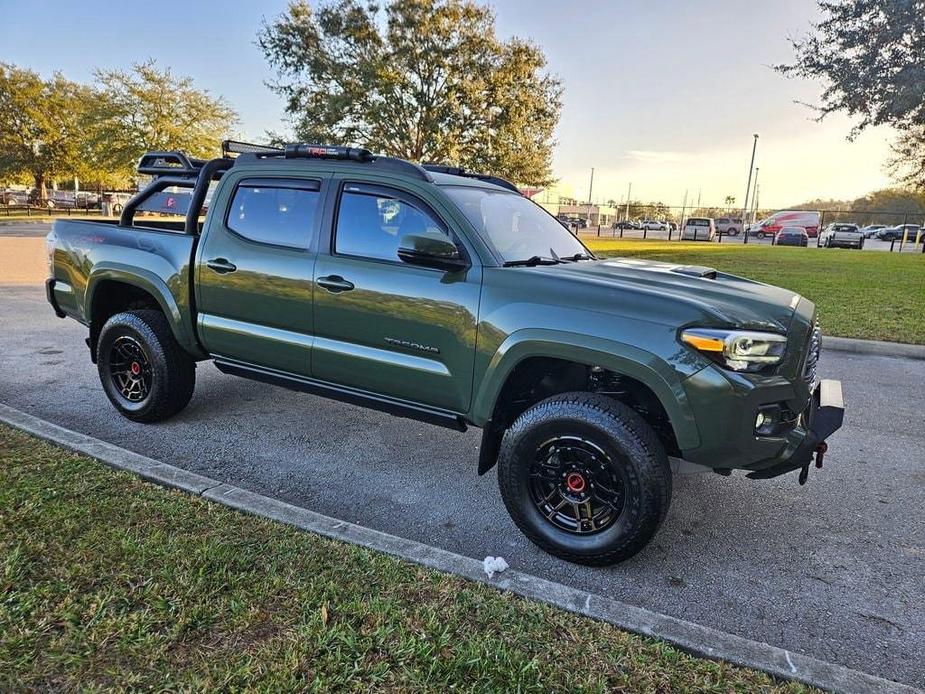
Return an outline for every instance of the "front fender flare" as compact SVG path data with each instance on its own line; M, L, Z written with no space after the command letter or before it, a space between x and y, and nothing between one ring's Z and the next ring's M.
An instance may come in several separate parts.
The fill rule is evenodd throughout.
M667 412L679 446L682 450L699 447L700 440L696 422L679 374L668 362L656 355L629 344L603 338L547 329L523 329L510 334L493 355L482 379L474 400L471 419L475 425L484 426L491 419L495 404L508 377L519 362L532 357L556 358L591 365L596 365L639 381L651 389Z

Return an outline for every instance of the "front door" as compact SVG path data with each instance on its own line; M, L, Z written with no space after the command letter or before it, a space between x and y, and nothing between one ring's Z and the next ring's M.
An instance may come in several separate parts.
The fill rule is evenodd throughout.
M212 355L306 376L311 373L313 251L311 246L320 215L321 180L254 177L244 177L230 184L232 189L214 203L216 211L227 208L226 217L211 219L201 241L197 256L196 292L200 334L204 347Z
M323 243L316 260L315 273L313 373L316 378L386 396L460 413L467 411L471 394L481 270L477 262L466 270L450 272L405 264L397 255L400 240L405 234L449 236L465 253L465 249L434 209L408 191L379 185L343 182L330 240Z

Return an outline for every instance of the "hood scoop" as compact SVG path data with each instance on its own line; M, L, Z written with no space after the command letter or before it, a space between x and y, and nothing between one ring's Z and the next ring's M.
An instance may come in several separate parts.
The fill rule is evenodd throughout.
M671 269L671 272L699 278L715 279L717 275L717 271L715 269L703 266L679 266Z

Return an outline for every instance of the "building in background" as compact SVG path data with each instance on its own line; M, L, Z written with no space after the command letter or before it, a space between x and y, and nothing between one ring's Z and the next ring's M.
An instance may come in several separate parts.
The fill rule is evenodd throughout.
M600 225L608 227L619 218L619 209L609 205L580 202L574 195L573 191L557 182L545 188L531 187L521 188L522 194L534 201L555 216L563 221L584 220L588 227Z

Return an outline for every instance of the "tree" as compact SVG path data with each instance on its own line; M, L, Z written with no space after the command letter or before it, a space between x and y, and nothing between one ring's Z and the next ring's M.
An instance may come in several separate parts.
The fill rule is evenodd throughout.
M269 86L284 97L297 137L308 141L358 146L417 161L438 161L509 178L526 185L548 185L551 181L552 136L561 109L559 80L544 72L545 56L534 44L515 38L502 42L495 35L493 12L468 0L393 0L384 4L384 23L379 21L380 7L374 1L364 5L358 0L338 0L313 11L305 0L295 0L285 13L259 31L257 43L280 76Z
M824 18L813 26L811 34L792 42L796 55L795 64L776 66L782 74L822 80L826 85L817 108L820 120L835 111L860 119L849 134L852 138L871 125L890 125L901 133L890 164L896 176L917 187L925 189L925 125L925 0L818 0Z
M96 70L96 97L93 112L93 138L89 158L97 168L115 174L131 176L142 153L153 150L182 150L195 157L210 158L219 154L221 140L226 137L237 121L237 113L221 98L215 98L206 91L195 88L191 78L175 76L169 68L161 70L153 59L133 66L130 72L119 70Z
M88 89L66 79L58 72L48 81L33 71L6 64L0 64L0 177L14 179L27 174L35 185L37 198L43 202L46 198L46 185L56 176L75 175L81 172L84 164L81 155L83 140L83 115L90 100Z

